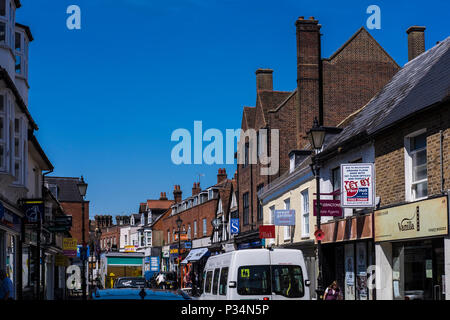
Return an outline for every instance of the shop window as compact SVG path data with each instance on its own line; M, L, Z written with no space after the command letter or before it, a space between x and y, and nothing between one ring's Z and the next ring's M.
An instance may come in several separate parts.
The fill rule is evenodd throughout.
M406 195L407 199L405 200L413 201L426 198L428 195L427 163L427 152L426 131L422 130L405 138L405 144L406 153L405 162L405 179Z
M227 289L228 270L228 267L226 267L221 269L220 279L219 286L219 295L226 295Z

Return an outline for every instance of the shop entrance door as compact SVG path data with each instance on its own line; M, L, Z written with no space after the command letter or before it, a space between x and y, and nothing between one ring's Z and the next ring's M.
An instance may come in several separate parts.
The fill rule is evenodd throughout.
M406 242L394 244L393 269L393 291L395 299L424 300L439 300L443 299L442 275L444 274L443 240L439 240L430 240L410 242Z

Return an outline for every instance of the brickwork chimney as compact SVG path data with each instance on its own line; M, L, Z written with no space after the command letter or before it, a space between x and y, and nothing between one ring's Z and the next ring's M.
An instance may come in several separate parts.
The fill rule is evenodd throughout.
M174 202L176 203L180 203L182 200L182 192L179 185L176 185L175 184L173 193L174 197Z
M319 102L321 54L320 33L321 25L312 16L307 20L300 16L296 22L297 58L297 89L298 105L296 114L297 132L297 138L298 144L303 143L306 131L312 127L315 116L323 122L322 110L319 107Z
M426 28L421 26L412 26L407 29L408 39L408 61L412 60L424 52L425 52L425 34L424 32Z
M227 175L226 170L225 168L219 168L217 178L217 183L219 183L227 179Z
M256 83L257 91L273 91L273 70L271 69L259 69L255 71L256 77Z
M201 192L200 183L194 183L193 185L192 192L192 196L194 196L200 193Z
M168 199L165 192L161 192L160 197L159 201L160 200L168 200Z

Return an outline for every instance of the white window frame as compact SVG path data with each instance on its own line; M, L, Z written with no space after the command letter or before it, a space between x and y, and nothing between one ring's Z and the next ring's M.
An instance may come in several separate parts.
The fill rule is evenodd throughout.
M284 226L284 241L291 240L291 226ZM286 210L290 210L290 198L288 198L284 200L285 211Z
M413 185L420 184L418 183L428 182L428 170L427 173L427 179L423 179L418 181L413 182L413 170L412 155L420 151L427 150L427 146L424 148L417 150L411 151L411 139L427 132L427 128L424 128L419 130L405 136L404 141L404 149L405 159L404 163L405 167L405 200L409 202L427 199L428 195L424 197L419 197L419 198L414 195L413 189Z
M301 192L302 206L302 237L309 237L310 233L310 220L309 222L310 216L310 210L309 193L309 189L306 189ZM306 197L307 201L304 201Z
M270 218L269 223L269 224L274 225L274 220L275 216L274 218L275 212L275 205L274 205L270 207L269 206L270 215L269 220Z
M202 223L203 230L202 232L203 236L206 236L207 234L207 219L205 218L203 218Z
M198 232L197 225L197 220L194 220L194 238L197 237L197 230Z

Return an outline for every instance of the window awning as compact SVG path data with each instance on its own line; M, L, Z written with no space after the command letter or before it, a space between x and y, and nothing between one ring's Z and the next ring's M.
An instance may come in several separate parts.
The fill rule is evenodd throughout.
M193 261L197 261L201 259L204 256L209 253L209 252L208 248L200 248L196 249L192 249L186 257L181 263L182 264L186 264L189 262Z

